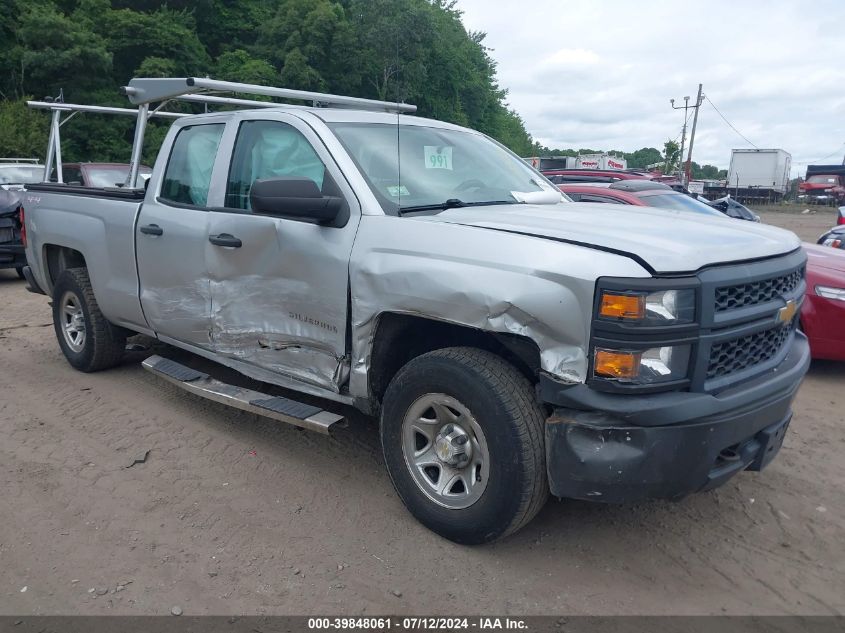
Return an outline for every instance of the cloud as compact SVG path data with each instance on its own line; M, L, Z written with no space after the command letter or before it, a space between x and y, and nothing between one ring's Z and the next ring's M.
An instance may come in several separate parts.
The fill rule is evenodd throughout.
M679 137L684 113L670 108L670 97L679 105L687 95L694 101L699 81L704 84L704 93L729 121L759 148L783 148L793 154L794 174L803 173L807 163L836 151L845 141L845 38L839 37L837 25L845 23L845 3L829 0L812 3L775 3L753 0L742 2L679 3L666 0L644 4L623 1L543 0L517 3L500 0L458 0L467 28L487 32L485 41L498 65L499 83L509 91L508 101L522 116L530 133L543 144L555 147L587 147L633 151L645 146L661 147L667 139ZM728 167L731 149L750 146L725 123L708 101L700 109L693 160Z
M553 66L558 68L570 66L579 67L596 64L600 61L599 55L594 51L581 48L572 49L568 48L564 48L556 51L546 58L542 60L541 64L545 67Z

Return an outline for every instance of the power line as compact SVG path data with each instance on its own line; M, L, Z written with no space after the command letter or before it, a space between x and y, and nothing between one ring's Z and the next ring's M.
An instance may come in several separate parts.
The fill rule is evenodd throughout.
M842 147L845 146L845 142L843 142L838 148L829 154L823 157L811 161L806 164L812 164L819 163L824 160L838 154L842 153Z
M709 97L705 95L703 96L717 113L729 127L748 143L750 145L756 149L760 148L752 142L727 120L727 119L718 109Z

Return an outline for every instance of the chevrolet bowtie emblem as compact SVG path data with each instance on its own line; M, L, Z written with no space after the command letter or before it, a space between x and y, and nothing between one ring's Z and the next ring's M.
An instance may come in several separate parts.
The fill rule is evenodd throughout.
M784 325L790 323L793 319L797 311L797 303L793 300L789 300L784 307L777 312L777 321Z

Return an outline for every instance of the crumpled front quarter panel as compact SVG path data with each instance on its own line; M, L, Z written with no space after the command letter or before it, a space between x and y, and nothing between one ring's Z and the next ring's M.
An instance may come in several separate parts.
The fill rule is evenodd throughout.
M595 282L599 276L649 277L645 270L627 257L547 239L430 220L418 221L413 217L363 216L350 263L352 306L353 360L350 391L353 396L366 397L370 357L379 316L388 313L410 314L488 331L522 336L536 342L541 354L541 369L566 382L577 383L586 380L587 355Z

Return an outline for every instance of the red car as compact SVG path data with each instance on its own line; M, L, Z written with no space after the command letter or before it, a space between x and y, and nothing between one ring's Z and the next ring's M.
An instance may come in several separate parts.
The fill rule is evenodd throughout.
M628 170L577 169L557 169L555 170L545 170L540 172L545 176L553 183L557 185L566 183L587 182L599 182L608 183L626 180L651 180L655 175L646 171Z
M562 184L557 187L574 201L623 204L638 206L647 206L684 211L690 211L707 215L725 217L723 213L683 193L677 192L667 185L653 181L640 179L619 181L608 186L594 185L584 183Z
M808 256L806 279L807 289L800 319L802 329L809 339L812 359L845 360L845 252L837 249L805 243L804 248Z

